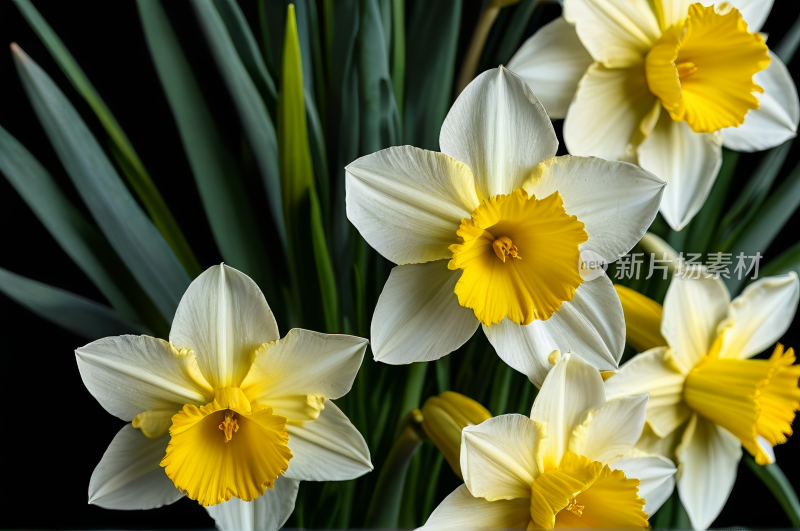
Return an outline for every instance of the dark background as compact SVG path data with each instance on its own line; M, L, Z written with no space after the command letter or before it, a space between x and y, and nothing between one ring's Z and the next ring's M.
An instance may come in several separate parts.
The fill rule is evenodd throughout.
M80 529L213 528L213 521L197 503L184 498L172 506L150 511L111 511L86 504L90 474L123 422L105 412L82 385L72 351L87 342L35 316L0 294L4 366L2 372L8 403L3 431L2 528L75 528ZM35 5L65 43L123 127L178 222L203 267L220 262L179 137L144 41L134 1L38 1ZM99 125L10 0L1 0L0 11L0 122L42 162L77 206L83 208L35 116L19 83L7 45L14 41L48 72L71 100L100 139L106 138ZM0 178L1 267L104 303L100 293L59 247L8 183ZM241 144L238 120L199 31L191 8L181 0L172 0L165 5L224 136L235 153ZM727 506L713 526L786 527L790 525L782 509L759 480L743 465ZM778 0L763 29L772 45L779 40L800 13L800 1ZM792 441L776 449L778 462L797 490L800 486L800 441ZM765 262L798 240L798 212L766 253ZM463 54L482 3L478 0L466 1L459 54ZM781 342L799 348L798 319ZM251 25L256 19L256 2L247 0L240 2ZM785 166L792 169L800 158L799 149L793 149ZM760 155L745 155L739 164L754 166ZM795 79L800 79L800 59L788 65ZM548 8L548 18L557 16L558 8ZM260 187L252 175L250 185Z

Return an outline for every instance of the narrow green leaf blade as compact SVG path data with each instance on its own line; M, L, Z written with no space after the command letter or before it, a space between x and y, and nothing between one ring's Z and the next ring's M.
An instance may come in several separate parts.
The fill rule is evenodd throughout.
M752 457L748 455L745 459L746 464L754 473L767 487L784 510L790 521L792 526L796 527L800 526L800 503L797 495L790 483L778 465L775 463L763 466L758 465Z
M63 194L49 173L28 150L4 129L0 126L0 170L60 246L88 277L123 318L136 322L146 322L154 316L157 320L149 325L157 332L169 327L167 322L157 316L155 308L104 237Z
M772 260L764 267L761 270L760 277L780 275L793 271L800 275L800 241L799 241Z
M442 124L450 107L453 90L453 81L461 17L462 2L455 0L438 0L434 2L416 2L408 19L408 34L418 36L407 41L406 63L416 67L407 71L405 87L406 92L403 119L404 143L431 150L439 151L439 135Z
M17 7L44 44L70 82L89 105L106 131L122 162L125 166L124 174L144 206L156 226L192 278L199 275L202 270L182 232L123 130L113 115L64 44L29 0L14 0Z
M335 277L328 249L319 202L314 189L310 188L312 245L314 250L314 255L321 292L322 303L327 331L331 333L339 332L338 300Z
M403 112L405 73L406 48L405 29L405 4L404 0L392 0L393 13L392 18L393 23L392 30L392 59L391 63L394 92L400 118L402 120Z
M58 156L90 212L112 246L167 321L171 322L180 299L188 287L190 278L158 230L140 208L123 183L103 151L75 109L46 73L16 45L12 45L15 64L28 97Z
M0 267L0 291L13 300L42 318L89 340L94 340L109 336L128 334L151 334L146 328L125 319L110 308L70 292L21 276Z
M170 105L216 243L225 262L251 276L261 288L269 301L277 301L268 259L257 230L257 222L247 197L238 166L225 146L203 95L161 4L150 0L138 0L138 7L146 39L158 74Z
M193 7L219 70L237 109L239 117L257 162L264 183L273 220L284 248L288 245L284 216L278 162L278 144L274 126L263 101L254 83L237 53L227 29L213 4L202 0L192 0Z

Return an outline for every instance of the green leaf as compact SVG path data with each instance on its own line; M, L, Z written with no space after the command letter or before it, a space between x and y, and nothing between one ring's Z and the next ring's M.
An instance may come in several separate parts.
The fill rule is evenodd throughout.
M310 191L312 243L314 251L314 255L321 291L322 304L326 323L326 328L329 333L339 333L338 301L335 277L327 245L320 207L314 188L312 187Z
M762 256L783 227L800 205L800 164L798 164L781 184L777 187L756 212L748 226L744 227L731 238L723 244L722 251L731 252L735 261L738 254L743 252L745 256L755 256L758 251ZM738 292L746 279L730 274L731 278L724 281L733 295Z
M392 58L391 65L393 85L399 115L402 121L403 111L404 92L405 76L405 50L406 46L405 37L405 4L404 0L392 0L393 12L392 43Z
M78 113L46 73L16 45L12 45L14 61L29 99L60 160L92 215L109 242L166 320L171 322L180 299L190 283L190 278L158 230L140 208Z
M753 472L767 487L786 513L793 527L800 527L800 504L797 495L789 481L776 463L763 466L758 465L750 455L745 457L745 461L748 466Z
M274 305L277 298L268 258L258 233L256 219L249 202L237 164L226 148L202 93L160 2L148 0L137 1L145 35L153 60L175 120L215 241L225 262L251 276Z
M22 276L0 268L0 291L13 300L31 311L40 317L84 338L94 340L109 336L116 336L126 334L151 334L148 330L142 326L126 320L110 308L75 294Z
M720 241L731 237L731 233L748 226L762 203L766 198L790 151L792 140L765 152L759 164L720 223L713 225L719 225L718 233Z
M407 41L406 54L406 63L415 67L407 71L405 86L405 99L403 119L403 139L404 143L431 150L439 151L439 137L441 126L451 105L453 90L453 80L461 17L462 3L457 0L438 0L434 2L417 1L408 16L407 33L416 37Z
M130 321L148 323L153 330L162 333L168 331L169 324L158 315L157 311L115 252L103 236L63 194L49 173L28 150L0 126L0 170L60 246L88 277L123 318Z
M361 131L359 148L361 153L372 153L399 143L401 138L399 117L389 67L389 59L378 0L360 0L360 21L358 37L359 45L357 49L360 103L359 122Z
M769 262L766 266L761 269L760 276L772 276L784 274L793 271L800 275L800 242L798 242L780 254L780 255Z
M261 174L274 223L284 248L288 249L288 243L282 201L278 162L278 143L273 123L266 109L265 104L237 52L229 34L219 14L212 3L201 0L192 0L193 7L222 77L230 93Z
M540 4L540 0L522 0L517 4L504 7L500 12L490 31L480 59L478 73L491 68L495 68L502 64L507 64L513 55L520 47L522 38L528 28L529 21L536 8ZM537 15L537 20L541 10Z
M17 7L44 44L58 65L77 91L89 105L106 131L119 157L126 167L125 175L156 226L192 278L199 275L202 269L161 195L155 186L130 142L113 115L64 44L29 0L14 0Z
M740 155L740 153L723 148L722 155L723 159L721 168L704 205L695 217L684 230L688 233L688 250L694 252L710 251L715 228L719 226L719 221ZM670 231L670 237L675 233ZM676 249L681 252L686 249Z
M800 15L775 48L773 48L773 52L777 55L782 62L787 65L791 62L797 49L800 44Z
M493 415L500 415L508 412L508 401L513 371L506 363L499 363L496 368L493 380L489 403L489 410L495 413Z
M407 376L405 380L405 386L402 398L400 404L400 414L404 415L415 408L419 408L422 404L422 392L428 365L427 363L414 363L409 366Z
M233 0L214 0L214 5L222 18L232 42L243 64L258 90L272 118L276 118L277 91L273 80L267 69L256 40L238 4Z

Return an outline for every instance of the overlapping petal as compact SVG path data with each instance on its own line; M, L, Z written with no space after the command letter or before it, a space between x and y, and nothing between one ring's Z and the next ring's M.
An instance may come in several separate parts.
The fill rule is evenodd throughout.
M559 311L546 321L537 320L528 325L522 326L505 319L496 325L482 327L501 359L514 369L527 375L534 384L540 388L552 367L547 358L555 349L562 353L572 352L600 370L615 370L624 348L625 335L624 322L621 305L612 284L605 274L596 279L584 282L577 289L574 299L563 303Z
M610 263L627 253L644 235L657 214L665 184L661 179L632 164L591 157L563 156L549 159L541 164L536 176L525 183L524 187L528 194L540 198L545 198L557 191L562 198L566 212L577 217L585 226L589 239L579 247L581 251L590 250L599 254Z
M229 531L254 531L259 530L276 531L284 525L293 512L300 482L280 475L275 481L273 490L268 490L261 496L250 502L243 501L237 498L233 498L226 502L205 508L215 521L219 529Z
M638 159L641 166L666 181L667 185L661 203L662 215L674 230L680 230L687 225L704 204L722 164L721 139L719 133L695 133L686 122L677 122L672 120L668 113L664 112L660 117L656 126L638 148Z
M742 452L740 441L728 431L697 415L693 415L676 452L680 464L681 472L678 482L678 489L682 504L686 510L694 529L707 529L720 513L732 490Z
M763 278L750 285L730 305L729 317L734 320L724 334L722 347L718 357L729 357L742 359L751 357L761 352L776 342L787 331L793 320L800 300L800 282L795 271L784 275Z
M526 529L530 520L530 500L526 498L521 498L509 500L499 500L491 502L483 498L477 498L472 495L466 485L461 485L442 502L429 517L424 528L439 531L460 531L472 529L490 529L495 530L518 529Z
M491 501L530 498L530 487L534 480L543 472L540 454L540 448L547 433L545 425L523 415L511 414L491 418L478 425L465 427L462 432L461 471L466 485L472 495Z
M126 421L132 421L138 414L148 411L166 411L176 413L185 404L204 405L212 395L213 391L200 373L193 353L189 351L178 351L165 341L147 336L133 336L127 335L100 339L76 350L76 358L83 381L89 391L108 412Z
M772 8L774 0L727 0L727 3L740 11L743 19L748 25L748 30L754 33L760 31ZM705 6L720 4L719 0L680 0L680 2L690 4L698 1ZM678 0L669 0L672 2L678 2Z
M581 428L573 431L569 449L575 453L586 457L593 461L608 463L631 450L641 436L644 425L648 398L647 394L621 397L609 400L601 407L591 412L588 419Z
M671 348L671 359L685 375L701 358L706 355L717 336L717 326L727 316L730 296L723 280L707 277L705 269L686 269L686 275L674 275L665 298L662 317L661 332Z
M551 123L543 107L526 83L517 75L502 66L482 73L467 86L452 106L442 126L439 139L442 152L468 165L473 173L480 200L500 194L508 194L519 188L538 164L556 153L558 142Z
M165 436L155 439L150 439L128 424L119 431L110 444L91 476L88 495L89 503L108 509L131 510L140 510L151 509L174 503L183 496L166 474L160 463L165 453L170 436Z
M638 494L647 501L643 510L651 517L664 503L672 493L675 485L675 478L677 470L674 463L661 455L650 455L634 450L610 463L611 468L622 470L629 478L639 479Z
M522 78L534 92L551 119L560 119L565 117L570 103L575 93L579 81L593 61L591 56L580 41L573 25L569 24L562 16L541 28L521 46L509 62L508 68Z
M657 436L664 437L671 433L688 419L691 413L688 407L683 402L682 394L685 375L666 361L669 351L667 347L658 347L635 356L621 367L618 373L610 377L606 382L606 395L609 400L620 397L645 393L650 394L647 406L647 421Z
M348 218L369 244L389 260L398 264L420 263L452 257L448 247L457 241L456 233L463 217L468 218L479 203L475 189L475 181L469 167L445 154L406 146L390 148L359 158L346 168L346 198Z
M371 330L372 347L376 360L391 364L402 364L420 361L430 361L440 358L461 346L473 335L479 324L472 310L460 305L454 290L462 271L449 271L446 260L422 264L402 265L394 268L379 298L372 321Z
M279 339L278 328L273 315L262 293L254 281L239 271L223 264L208 269L194 280L182 298L175 315L170 333L170 342L178 348L188 348L193 350L200 370L208 382L215 388L239 386L248 372L257 348L262 344Z
M564 453L568 451L572 431L586 420L591 411L604 405L606 401L603 381L597 369L573 354L565 354L555 365L545 381L534 403L531 413L531 418L547 426L547 436L544 453L545 466L556 466L560 463Z
M581 41L595 60L610 68L624 68L642 61L644 57L661 34L657 18L648 0L564 0L564 18L574 24Z
M800 105L796 86L786 66L774 53L769 52L771 61L767 69L755 74L754 82L764 89L764 93L754 93L759 102L759 108L749 110L742 125L735 128L725 128L722 132L724 146L730 149L747 152L765 150L779 145L796 136L798 124L800 120Z
M368 343L366 339L345 335L331 335L300 329L292 329L284 338L266 344L258 349L250 371L240 386L250 401L273 405L270 399L296 395L320 395L327 400L339 398L349 392L362 361Z
M326 401L317 420L294 424L287 424L289 435L289 447L294 455L284 476L289 478L306 481L342 481L356 478L372 470L369 449L363 437L339 408L332 401Z
M595 156L611 160L636 161L636 147L655 125L661 106L660 101L649 91L643 63L624 68L610 68L594 62L579 83L577 91L567 113L564 125L564 138L566 146L571 154L583 156Z

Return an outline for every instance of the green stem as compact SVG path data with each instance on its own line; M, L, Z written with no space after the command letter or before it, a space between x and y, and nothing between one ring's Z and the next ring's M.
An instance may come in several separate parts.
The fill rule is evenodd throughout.
M746 464L753 472L766 486L781 506L788 517L793 527L800 527L800 502L798 502L798 497L791 484L777 464L775 463L763 466L758 465L752 457L748 455L745 459Z
M490 31L500 12L501 6L491 2L481 14L476 26L457 79L455 95L457 97L466 87L471 82L475 75L480 57Z

